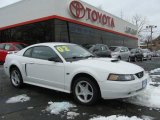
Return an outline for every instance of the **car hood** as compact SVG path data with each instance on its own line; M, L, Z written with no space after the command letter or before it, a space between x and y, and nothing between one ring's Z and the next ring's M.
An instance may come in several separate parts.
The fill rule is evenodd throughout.
M119 61L114 59L106 58L88 58L90 59L81 60L73 62L75 64L79 64L77 65L88 67L94 69L99 69L104 71L105 72L110 72L120 74L134 74L145 70L139 66L138 66L134 64L122 61Z

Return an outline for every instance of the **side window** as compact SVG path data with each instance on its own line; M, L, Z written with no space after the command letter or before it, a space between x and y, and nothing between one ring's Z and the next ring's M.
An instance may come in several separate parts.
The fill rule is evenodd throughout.
M0 49L3 50L4 48L4 44L0 44Z
M128 52L129 50L126 46L125 48L125 52Z
M100 45L96 45L94 49L94 50L98 51L101 51L101 49Z
M9 50L10 50L12 46L8 44L6 44L4 48L4 49L8 51Z
M44 46L40 46L38 47L34 47L32 53L32 58L43 59L44 60L48 60L50 58L55 57L55 58L59 56L55 53L55 51L48 47Z
M106 50L109 50L109 48L106 44L105 46Z
M107 50L105 46L101 46L101 51L106 51Z
M23 56L27 57L31 57L31 53L33 48L30 48L26 50Z
M121 49L122 52L125 52L125 48L123 46Z

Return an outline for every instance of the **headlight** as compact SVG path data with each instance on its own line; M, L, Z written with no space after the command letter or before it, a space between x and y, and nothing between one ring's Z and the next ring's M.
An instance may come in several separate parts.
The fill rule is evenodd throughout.
M108 78L108 80L115 81L128 81L135 80L134 75L128 74L110 74Z

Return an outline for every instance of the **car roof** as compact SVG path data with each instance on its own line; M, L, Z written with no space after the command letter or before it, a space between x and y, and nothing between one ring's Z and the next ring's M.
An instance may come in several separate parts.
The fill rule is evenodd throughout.
M45 42L47 43L42 43L34 44L31 46L36 46L43 45L48 46L52 46L65 45L76 45L72 43L68 43L58 42Z
M125 47L123 46L109 46L112 47Z
M4 42L0 43L1 44L24 44L26 43L18 42Z

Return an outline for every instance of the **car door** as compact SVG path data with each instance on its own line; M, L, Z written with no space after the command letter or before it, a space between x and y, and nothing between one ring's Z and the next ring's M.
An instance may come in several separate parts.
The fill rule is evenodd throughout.
M126 48L122 47L120 49L120 56L122 60L126 60L126 54L125 49Z
M0 44L0 62L3 62L4 60L4 51L5 53L4 49L4 45L6 44Z
M108 51L106 50L108 50L105 45L101 45L101 47L102 57L108 57Z
M102 57L103 56L101 48L102 47L98 44L99 45L95 45L93 51L93 53L100 57Z
M27 50L24 54L25 58L25 70L28 82L30 82L37 85L51 87L51 88L59 90L60 89L64 89L64 65L62 61L60 62L49 61L48 59L51 58L56 58L56 57L60 59L58 55L56 54L54 50L49 47L45 46L38 46L31 48Z
M129 59L130 53L129 49L127 47L123 48L125 49L125 60L128 60Z

